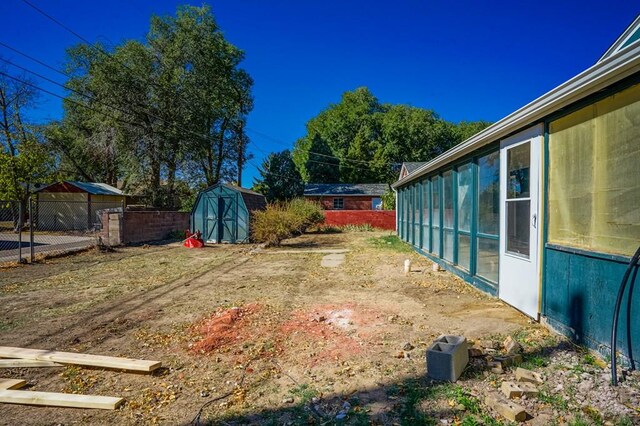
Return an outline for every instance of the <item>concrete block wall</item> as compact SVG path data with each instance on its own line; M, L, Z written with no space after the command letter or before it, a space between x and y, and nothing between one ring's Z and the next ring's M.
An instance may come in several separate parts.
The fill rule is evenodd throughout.
M162 211L126 211L123 213L104 213L102 221L103 225L108 222L109 226L103 226L102 235L103 242L111 245L137 243L164 240L173 231L184 231L190 228L190 213L184 212ZM114 234L119 231L119 235Z

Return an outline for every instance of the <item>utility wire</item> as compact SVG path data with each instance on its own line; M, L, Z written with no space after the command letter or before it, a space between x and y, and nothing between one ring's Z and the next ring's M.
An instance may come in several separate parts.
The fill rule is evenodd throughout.
M90 101L94 102L98 104L118 111L124 114L128 114L130 112L121 108L101 101L95 100L95 98L80 91L69 87L68 85L60 83L41 74L22 66L0 57L0 60L8 64L38 77L46 81L56 85L79 95ZM177 130L180 130L202 138L207 141L209 138L203 134L199 134L191 130L177 126L175 122L169 122L162 118L151 113L147 110L141 110L149 116L172 126ZM306 161L325 165L341 167L341 164L323 162L309 159ZM267 155L271 154L261 148L255 143L249 139L249 143L259 151ZM342 167L349 167L356 170L366 171L370 171L370 169L360 168L347 164L343 164Z
M127 121L98 110L75 100L68 99L56 93L52 92L37 85L29 82L10 75L1 71L0 70L0 75L11 79L15 81L29 86L42 92L55 97L66 100L83 108L90 110L108 117L114 120L122 123L139 127L145 130L144 126L139 123ZM275 173L271 173L272 175L280 177L287 180L292 180L295 178ZM247 163L251 164L259 170L261 168L250 160L246 160Z
M124 68L133 73L133 70L124 63L113 56L101 48L93 44L87 39L69 27L28 0L21 0L27 5L36 11L85 43L102 54L114 60ZM335 158L343 162L350 162L368 165L370 163L364 160L357 160L339 157L331 155L308 151L309 153L330 158ZM246 129L276 143L289 147L289 144L245 126ZM143 82L148 83L155 87L159 87L153 80L149 79ZM186 103L184 99L179 98L182 104L190 110L190 104ZM397 166L401 164L396 162L385 162L392 166ZM140 76L133 74L130 75L141 81Z

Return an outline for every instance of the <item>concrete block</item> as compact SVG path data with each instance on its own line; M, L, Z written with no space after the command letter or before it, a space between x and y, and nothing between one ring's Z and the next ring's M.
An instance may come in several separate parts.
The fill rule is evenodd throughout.
M541 384L544 383L542 376L538 373L519 367L515 371L516 381L521 382L537 383Z
M488 394L485 399L485 404L502 416L506 418L507 420L521 422L527 419L527 413L523 407L498 395L492 394Z
M465 337L461 336L448 335L444 335L437 338L427 351L426 357L427 359L427 375L432 378L438 380L454 382L460 377L469 360L468 346Z

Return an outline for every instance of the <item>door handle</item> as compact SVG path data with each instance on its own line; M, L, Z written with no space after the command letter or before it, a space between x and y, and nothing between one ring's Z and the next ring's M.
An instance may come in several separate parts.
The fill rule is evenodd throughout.
M532 226L535 228L537 228L537 214L534 213L532 216Z

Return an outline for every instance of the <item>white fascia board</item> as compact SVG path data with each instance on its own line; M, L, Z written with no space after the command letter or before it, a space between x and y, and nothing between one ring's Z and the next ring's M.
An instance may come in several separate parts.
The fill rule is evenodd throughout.
M640 26L640 15L638 15L630 25L626 29L621 35L607 50L598 61L599 62L603 61L606 58L615 54L618 49L626 43Z
M621 52L594 65L585 71L557 87L463 142L455 146L418 169L411 174L393 184L393 188L399 187L444 165L468 154L483 146L496 141L527 126L532 124L561 109L640 71L640 45L635 48Z

